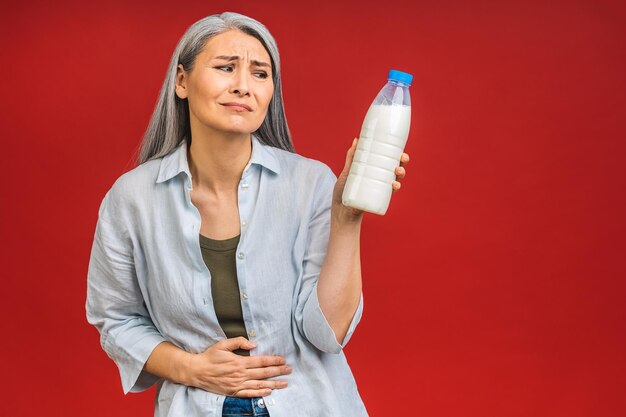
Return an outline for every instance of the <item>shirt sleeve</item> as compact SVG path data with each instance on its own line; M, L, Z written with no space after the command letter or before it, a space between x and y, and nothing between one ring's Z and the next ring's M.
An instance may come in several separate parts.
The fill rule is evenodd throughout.
M165 339L155 327L146 308L135 271L132 245L127 231L119 221L111 221L107 214L109 195L108 193L101 206L89 263L86 308L88 322L96 327L100 333L100 341L104 350L119 368L124 393L144 391L160 379L142 369L153 349Z
M324 177L317 188L313 214L309 224L306 250L303 262L303 277L296 310L296 322L300 330L307 339L311 343L321 351L329 353L339 353L345 347L352 335L362 315L363 305L363 298L362 294L358 305L342 343L338 343L335 334L324 315L319 304L317 288L320 271L326 255L330 230L330 213L332 202L332 196L336 178L330 169L326 168L328 172Z

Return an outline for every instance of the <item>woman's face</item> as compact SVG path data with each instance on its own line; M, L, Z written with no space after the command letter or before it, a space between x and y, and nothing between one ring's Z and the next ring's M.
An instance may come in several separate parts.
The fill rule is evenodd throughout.
M265 118L274 88L270 56L258 39L237 30L230 30L209 39L202 51L197 56L191 71L187 72L179 64L176 82L176 93L179 98L188 100L192 132L199 130L249 134L257 130Z

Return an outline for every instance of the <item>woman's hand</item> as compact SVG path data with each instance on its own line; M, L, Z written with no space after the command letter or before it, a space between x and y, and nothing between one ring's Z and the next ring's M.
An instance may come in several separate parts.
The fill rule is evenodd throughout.
M285 358L278 356L241 356L233 353L234 350L241 349L249 350L257 346L243 337L229 339L221 340L200 354L192 355L188 365L188 379L185 384L218 394L236 397L257 397L270 395L273 390L287 387L287 380L268 380L268 378L290 374L292 370L285 362Z
M364 211L349 207L343 205L342 200L343 191L346 183L352 162L357 146L358 140L356 137L347 152L344 167L337 180L333 193L333 205L332 210L333 214L333 218L345 221L359 221ZM396 179L392 184L392 189L394 193L402 187L400 182L406 175L406 171L405 167L409 161L409 155L406 153L402 153L400 160L399 166L395 168Z
M404 168L409 162L409 155L406 153L402 153L400 160L400 165L395 169L396 179L392 184L393 193L397 191L401 188L401 184L399 180L402 180L406 175L406 169Z

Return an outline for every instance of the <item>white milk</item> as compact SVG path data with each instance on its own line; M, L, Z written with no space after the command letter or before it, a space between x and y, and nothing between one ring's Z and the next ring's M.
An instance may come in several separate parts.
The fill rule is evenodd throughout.
M370 106L364 121L357 147L343 194L342 200L344 205L382 215L386 213L392 195L392 182L396 179L395 168L399 166L400 158L406 144L410 127L411 107L406 105L386 105L374 104Z

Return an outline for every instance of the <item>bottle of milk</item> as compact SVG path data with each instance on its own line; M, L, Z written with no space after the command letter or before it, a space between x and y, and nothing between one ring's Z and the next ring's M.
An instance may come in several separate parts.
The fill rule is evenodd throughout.
M390 70L387 83L378 94L367 113L361 129L360 136L342 198L344 205L381 215L386 213L392 195L392 183L396 178L395 169L399 164L409 133L411 112L409 88L413 77L407 73Z

